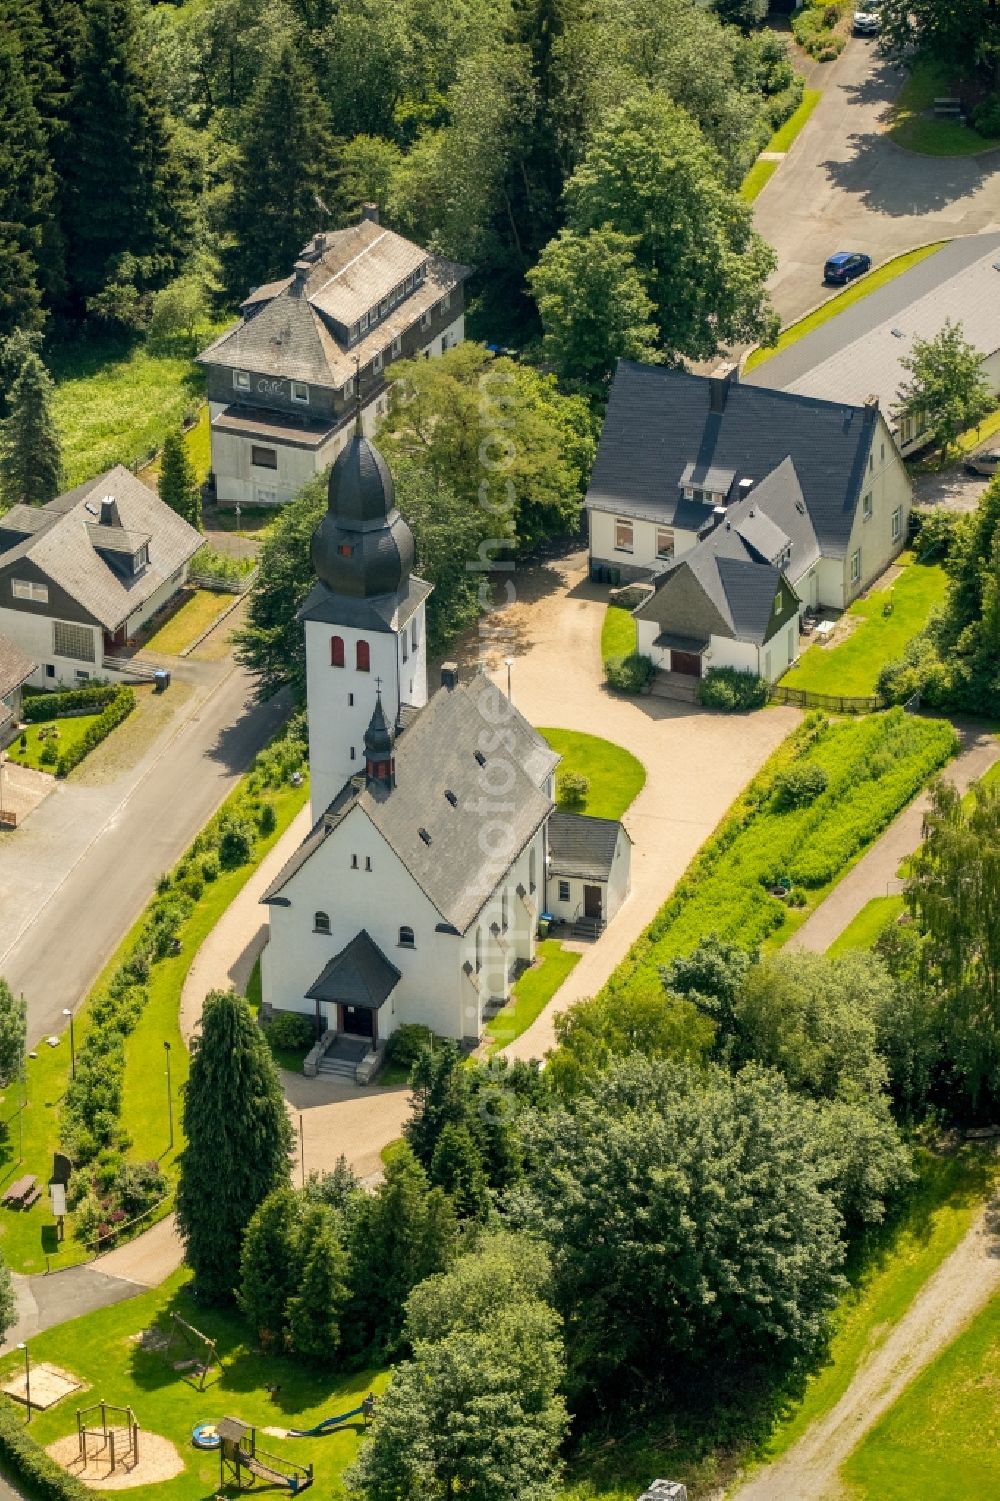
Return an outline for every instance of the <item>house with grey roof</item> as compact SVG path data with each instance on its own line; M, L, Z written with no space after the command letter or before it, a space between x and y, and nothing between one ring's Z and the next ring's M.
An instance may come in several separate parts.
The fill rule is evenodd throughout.
M539 920L553 892L567 919L588 917L596 937L629 891L629 840L619 824L554 813L554 776L559 757L496 685L480 673L462 682L454 664L443 665L439 690L428 695L424 606L430 587L413 574L414 538L395 505L392 475L359 423L330 471L328 508L312 539L311 556L318 581L300 611L305 630L313 827L264 893L270 931L260 966L265 1014L295 1012L312 1018L328 1070L353 1074L361 1051L374 1056L397 1027L414 1021L471 1046L480 1040L485 1022L508 998L517 972L534 961ZM572 881L572 893L562 899L562 882Z
M264 506L288 502L314 474L328 467L351 437L356 409L361 409L365 433L370 437L386 409L393 364L402 359L438 355L464 339L463 285L470 269L432 253L380 224L378 207L366 205L361 222L346 229L317 233L301 252L288 277L251 290L241 306L242 317L197 357L207 369L213 479L217 498L223 505Z
M16 734L21 710L22 688L36 670L36 664L7 637L0 635L0 750L10 743Z
M875 580L904 546L912 493L904 464L877 402L853 406L741 384L732 365L709 377L623 361L618 366L587 497L592 575L617 583L636 579L656 588L639 613L641 646L665 669L698 678L707 664L732 665L776 678L798 654L798 636L789 609L843 608Z
M979 352L983 376L994 393L1000 396L1000 232L956 238L787 347L751 368L743 377L745 384L856 406L876 399L903 456L915 452L928 442L928 433L919 419L898 414L899 390L910 378L902 362L912 354L915 339L933 339L947 321L961 325L964 336Z
M113 680L128 673L120 655L142 625L167 604L185 582L190 561L205 539L124 466L118 466L41 506L19 504L0 516L0 631L36 664L30 680L34 687L72 686L92 678Z

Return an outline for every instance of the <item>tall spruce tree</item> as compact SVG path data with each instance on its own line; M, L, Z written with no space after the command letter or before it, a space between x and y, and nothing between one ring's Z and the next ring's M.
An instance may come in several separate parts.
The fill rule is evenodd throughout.
M61 445L52 410L54 386L42 361L36 353L30 352L25 356L20 373L14 383L8 399L8 414L0 428L0 504L7 507L20 503L43 504L59 494L62 478Z
M185 520L198 529L202 528L201 499L200 489L181 430L172 430L165 438L162 452L158 488L160 498Z
M340 1344L340 1319L348 1298L348 1260L338 1237L333 1211L323 1204L312 1204L303 1213L299 1227L295 1290L288 1302L286 1309L289 1340L294 1353L313 1365L330 1365L337 1360Z
M242 298L250 287L287 273L303 245L318 228L328 225L337 210L333 153L328 111L296 42L286 38L274 49L244 114L227 225L232 241L226 259L226 276L231 293Z
M291 1187L284 1186L271 1193L256 1210L248 1225L242 1242L238 1304L263 1349L280 1350L284 1347L286 1330L286 1307L295 1287L296 1267L292 1247L296 1237L299 1213L299 1200Z
M43 320L39 279L39 259L43 244L43 226L50 220L54 190L52 170L42 125L32 101L19 50L10 33L0 33L0 338L19 327L38 328Z
M114 258L126 251L138 260L145 288L161 286L175 270L191 236L191 196L179 165L158 85L146 61L134 0L88 0L78 70L68 107L68 134L73 149L65 153L63 218L71 292L76 312L106 284Z
M183 1125L187 1143L180 1157L177 1218L198 1292L209 1301L229 1302L239 1281L242 1237L255 1211L271 1192L287 1184L292 1134L272 1054L245 1000L234 993L213 992L205 999L201 1035L194 1052L184 1100Z

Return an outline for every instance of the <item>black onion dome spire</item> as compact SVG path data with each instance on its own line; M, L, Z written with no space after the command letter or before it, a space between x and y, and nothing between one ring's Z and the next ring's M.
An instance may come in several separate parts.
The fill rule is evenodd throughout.
M414 536L396 508L393 480L385 460L372 442L361 433L360 414L354 435L332 465L328 489L328 510L313 535L310 555L316 575L333 593L358 598L395 594L406 582L414 564Z

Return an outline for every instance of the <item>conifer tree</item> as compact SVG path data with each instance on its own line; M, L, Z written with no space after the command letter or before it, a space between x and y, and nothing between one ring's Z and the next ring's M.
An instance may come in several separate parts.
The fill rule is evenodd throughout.
M38 270L43 243L43 227L50 219L54 188L52 170L43 130L25 76L20 50L9 33L0 33L0 338L19 327L38 328L43 320Z
M227 226L234 241L225 260L229 290L242 298L250 287L285 274L310 236L331 222L336 208L333 178L333 149L329 131L329 113L295 41L286 38L273 52L244 116Z
M184 1100L183 1127L188 1142L181 1154L176 1215L198 1292L209 1301L230 1301L239 1280L242 1237L256 1209L274 1190L287 1184L292 1135L276 1067L268 1046L245 1000L234 993L212 992L205 1000L201 1034L194 1051Z
M485 1219L489 1211L489 1193L480 1150L467 1126L449 1123L443 1129L435 1147L430 1173L431 1182L448 1193L460 1218Z
M181 430L172 430L165 438L162 451L158 488L160 498L185 520L200 530L202 526L200 489Z
M38 354L30 352L25 357L20 373L14 383L8 399L8 414L0 428L0 504L7 507L20 503L43 504L58 495L61 485L61 447L52 409L54 386Z
M332 1211L324 1205L314 1203L303 1213L298 1234L298 1253L296 1273L296 1290L287 1303L287 1320L289 1340L294 1353L313 1364L331 1364L337 1359L340 1343L340 1318L348 1297L348 1260L338 1238Z
M160 91L146 61L133 0L88 0L77 74L68 107L68 136L73 148L65 153L63 219L72 296L77 311L106 284L114 258L125 251L137 259L147 288L163 284L173 272L191 234L191 199L179 168Z
M242 1246L238 1303L261 1346L266 1349L281 1349L285 1343L286 1308L295 1286L295 1259L291 1253L295 1238L298 1216L298 1200L291 1187L282 1187L270 1194L256 1210L247 1227Z

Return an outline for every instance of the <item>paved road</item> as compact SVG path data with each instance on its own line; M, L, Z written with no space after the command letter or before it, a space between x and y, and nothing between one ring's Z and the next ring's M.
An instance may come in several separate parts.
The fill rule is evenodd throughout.
M22 838L5 848L0 874L4 913L0 916L0 971L14 990L24 992L29 1008L29 1042L63 1028L62 1008L75 1007L146 902L161 871L168 870L286 716L289 703L282 695L262 706L253 704L251 680L243 670L227 664L212 685L193 700L191 711L179 716L132 774L109 787L61 786L25 825Z
M842 248L865 250L878 262L928 241L973 233L1000 226L1000 152L965 158L935 158L915 155L897 148L884 133L888 110L901 82L901 72L878 58L871 42L853 38L836 62L818 67L812 82L824 95L797 141L755 203L756 228L778 252L779 267L771 281L773 300L784 324L801 315L828 295L820 282L825 255Z

